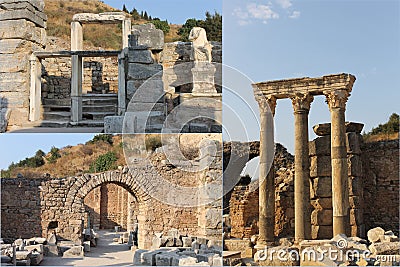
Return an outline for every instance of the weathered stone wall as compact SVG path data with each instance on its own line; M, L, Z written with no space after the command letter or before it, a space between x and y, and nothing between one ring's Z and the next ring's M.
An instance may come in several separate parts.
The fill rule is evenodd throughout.
M362 160L365 176L363 184L364 188L364 217L366 230L379 226L386 230L391 230L399 235L399 194L400 190L399 183L399 140L393 140L391 141L382 141L367 143L362 146Z
M32 52L42 50L46 43L46 25L47 17L44 13L44 1L40 0L35 1L21 0L16 1L10 0L0 2L0 105L0 130L11 129L28 122L29 112L30 64L29 60Z
M311 187L311 203L313 206L313 210L311 214L312 232L312 238L316 239L333 238L333 226L332 218L333 214L332 207L332 189L331 166L331 135L326 135L317 138L309 143L309 149L311 163L310 167ZM364 210L362 185L363 181L363 168L361 160L361 152L360 147L362 143L362 137L359 133L353 132L347 132L346 135L347 160L348 164L348 182L349 192L350 214L350 222L351 228L348 235L365 237L365 227L363 215Z
M41 195L39 187L42 182L41 180L15 179L1 179L1 236L4 238L30 238L36 236L42 236L41 217L43 210L41 206L42 195Z

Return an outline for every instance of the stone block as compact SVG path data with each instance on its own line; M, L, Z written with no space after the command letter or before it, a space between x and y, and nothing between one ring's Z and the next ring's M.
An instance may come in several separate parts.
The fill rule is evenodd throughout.
M29 258L25 260L17 260L16 262L16 266L30 266L31 264L31 259Z
M378 242L380 241L380 237L385 234L385 233L384 229L380 227L375 227L377 228L370 229L367 233L368 240L372 243Z
M161 253L156 255L156 266L171 266L172 256L174 254L170 253Z
M193 241L192 237L182 237L183 248L184 247L191 247Z
M57 245L56 245L49 244L44 246L44 255L48 257L58 257L60 253L59 254L59 249Z
M133 265L141 265L142 263L142 258L143 260L142 254L148 252L148 250L141 249L137 249L136 251L135 249L133 260Z
M346 143L347 153L350 154L360 155L361 153L361 146L363 142L363 139L361 135L357 133L353 132L348 132L350 133L346 133Z
M209 132L209 128L208 125L199 123L190 123L189 125L189 129L190 133L205 133ZM181 121L183 121L182 119Z
M323 210L316 210L312 211L311 218L311 224L314 225L326 225L328 226L333 224L332 220L333 218L333 210L329 209L325 209Z
M0 72L26 72L28 69L29 64L28 55L19 53L20 54L0 54Z
M197 254L196 257L198 262L205 262L209 264L210 265L212 265L214 257L215 254L210 253L208 254Z
M24 249L31 252L36 251L40 253L44 253L44 246L42 244L38 244L36 245L31 245L25 246L25 248Z
M311 203L316 210L328 209L332 209L332 199L331 197L328 197L324 198L320 198L313 200L311 200Z
M132 33L129 37L129 47L136 48L142 46L146 47L151 50L162 50L164 46L164 34L162 30L156 29L153 24L145 24L141 25L136 25L132 26Z
M185 256L177 256L173 257L171 262L171 266L192 266L192 265L197 263L197 259L195 257Z
M214 257L211 266L223 266L223 258L218 256L219 257Z
M37 252L33 252L30 259L31 259L31 265L36 266L40 265L40 264L43 260L44 259L44 255L41 253Z
M399 255L400 253L400 242L376 242L378 243L374 243L369 246L369 250L370 250L372 254L377 255Z
M127 78L131 80L135 80L146 79L150 78L158 74L161 75L163 70L163 69L162 65L158 64L145 64L133 63L129 63L128 71L128 75Z
M107 133L122 133L123 128L124 116L108 116L104 118L104 132Z
M69 249L66 250L63 254L63 258L83 258L84 256L84 247L82 246L74 246Z
M333 227L331 226L319 225L321 226L312 225L311 228L311 233L312 239L328 239L332 238L333 234Z
M137 50L129 49L128 54L128 59L129 63L135 63L150 64L154 63L154 58L153 60L152 54L150 50Z
M350 225L360 225L364 223L363 212L364 212L363 209L350 209Z
M161 252L159 251L147 251L149 252L144 252L141 254L142 264L146 266L156 266L156 255Z
M362 182L362 178L360 177L350 177L352 176L348 177L349 192L349 196L362 196L363 194Z
M309 142L309 155L312 156L330 156L331 151L330 142L330 136L322 136L324 137L319 137Z
M314 178L315 177L327 176L331 176L331 157L329 156L321 156L315 157L311 157L310 172L310 177Z
M332 197L332 182L331 177L320 177L313 179L313 182L312 189L316 197L321 197L325 198Z
M16 260L25 260L29 259L32 253L29 251L16 251Z
M83 242L84 252L90 252L90 241L85 241Z
M0 39L21 39L34 42L43 46L46 42L46 33L45 29L35 27L34 23L31 22L24 19L20 19L18 20L14 20L0 21ZM4 50L0 46L0 51Z
M46 238L38 237L36 237L35 240L36 243L41 244L46 244L47 241Z
M47 16L43 15L41 15L39 11L34 13L28 10L24 9L22 10L12 10L2 11L0 14L0 21L8 20L12 20L25 19L30 21L42 28L46 28L46 22Z

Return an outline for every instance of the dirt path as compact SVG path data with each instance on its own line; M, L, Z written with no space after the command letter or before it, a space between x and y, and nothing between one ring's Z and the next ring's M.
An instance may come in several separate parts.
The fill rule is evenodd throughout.
M85 253L85 257L82 259L66 259L59 257L46 257L40 265L43 266L110 266L133 265L133 253L129 249L128 244L118 244L113 242L113 238L119 236L115 232L107 231L99 231L100 238L99 238L97 247L91 248L91 251Z

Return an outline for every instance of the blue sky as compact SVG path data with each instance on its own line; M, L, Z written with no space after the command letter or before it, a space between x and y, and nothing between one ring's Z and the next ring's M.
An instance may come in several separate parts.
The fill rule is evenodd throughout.
M134 0L104 0L105 3L115 8L122 9L124 3L129 11L135 7L139 12L143 11L147 11L147 13L153 17L157 17L163 20L166 19L171 23L178 24L184 24L188 18L204 19L206 11L212 12L216 11L222 14L222 0Z

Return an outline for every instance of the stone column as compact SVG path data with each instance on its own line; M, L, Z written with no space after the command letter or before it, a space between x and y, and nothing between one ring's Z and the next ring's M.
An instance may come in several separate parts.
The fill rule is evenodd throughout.
M73 55L71 58L72 67L71 84L71 116L72 122L78 122L82 120L82 57L77 55Z
M118 115L120 116L125 114L127 105L126 102L126 71L125 73L126 67L126 57L128 53L127 49L123 49L119 55L118 56Z
M331 115L331 154L332 176L332 194L333 216L333 236L340 234L346 234L348 235L350 227L349 220L349 201L348 178L348 172L346 146L345 113L345 108L347 100L350 94L348 90L336 90L334 91L326 92L326 102L328 103Z
M294 201L295 209L295 241L300 241L311 238L311 225L310 202L310 168L309 157L308 134L308 116L311 103L313 100L313 96L306 94L298 94L291 97L294 112L295 122L295 176L294 183L295 197Z
M258 101L260 109L260 119L261 123L260 138L260 164L259 187L259 236L257 246L261 248L274 242L275 212L275 174L273 162L274 156L274 137L273 117L275 113L276 101L276 97L270 97L266 99L262 96Z
M33 54L32 54L30 58L30 105L29 120L32 121L36 121L40 119L41 97L41 63L39 59Z
M131 34L132 28L132 24L131 19L126 19L122 21L122 35L123 41L122 39L123 45L122 49L127 48L129 45L129 35Z
M79 51L83 50L83 30L82 25L80 22L74 21L72 22L71 23L71 51Z

